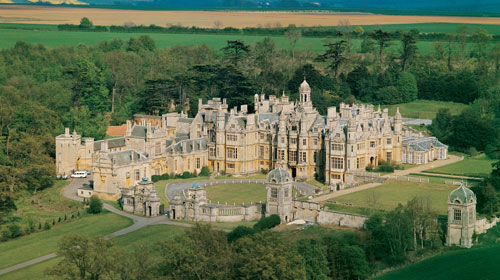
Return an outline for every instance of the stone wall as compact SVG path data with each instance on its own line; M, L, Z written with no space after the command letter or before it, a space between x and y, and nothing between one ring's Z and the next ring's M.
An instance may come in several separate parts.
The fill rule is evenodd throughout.
M493 220L489 221L485 218L479 219L481 220L476 220L475 225L475 233L478 234L482 234L487 232L487 230L495 226L500 219L500 218L496 217Z
M363 228L366 221L368 217L360 215L333 211L325 210L321 210L319 214L317 221L318 224L326 224L342 226L356 228Z

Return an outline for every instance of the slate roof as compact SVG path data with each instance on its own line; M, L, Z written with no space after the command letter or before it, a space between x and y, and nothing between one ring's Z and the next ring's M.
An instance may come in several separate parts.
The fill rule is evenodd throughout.
M117 137L119 138L114 138L105 140L97 141L94 142L94 150L96 151L101 150L101 143L104 141L106 141L109 149L120 147L124 147L125 145L125 137Z
M121 151L113 152L109 153L108 156L112 161L115 166L125 166L137 161L143 161L148 159L145 156L134 150L123 150L125 151Z
M470 189L466 188L464 184L462 183L459 188L456 189L451 192L449 198L449 202L452 203L456 203L457 199L459 202L459 204L472 203L475 199L475 194Z
M135 125L132 130L132 131L131 135L135 137L145 138L146 136L147 131L147 127L145 126Z
M189 139L180 141L174 144L170 144L167 148L166 151L172 153L189 153L193 151L203 151L207 149L207 140L204 138L197 138L193 139Z
M260 123L262 121L272 122L276 122L279 121L279 116L278 114L270 113L261 113L257 115L258 117L258 122Z

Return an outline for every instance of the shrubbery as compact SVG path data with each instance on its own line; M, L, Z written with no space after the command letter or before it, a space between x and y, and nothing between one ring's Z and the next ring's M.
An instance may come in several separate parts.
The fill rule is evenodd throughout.
M281 223L281 220L279 216L275 214L274 214L262 219L257 223L254 225L254 229L260 231L267 229L273 228Z
M168 180L170 179L170 175L166 173L167 174L159 175L152 175L152 182L157 182L161 180Z
M373 166L368 166L366 167L366 171L373 172L385 172L392 173L396 169L396 165L393 162L381 161L377 167L375 168L371 167Z
M97 196L94 195L90 198L88 212L92 214L97 214L102 212L103 203L102 202Z

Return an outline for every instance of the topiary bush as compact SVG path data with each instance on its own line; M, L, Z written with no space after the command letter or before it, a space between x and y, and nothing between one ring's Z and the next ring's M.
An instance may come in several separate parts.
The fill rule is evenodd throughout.
M207 177L211 175L211 171L210 173L208 166L203 166L200 172L199 176Z
M97 214L102 212L102 207L103 203L102 202L97 196L93 195L90 199L88 211L88 213L95 214ZM78 213L79 215L79 212Z

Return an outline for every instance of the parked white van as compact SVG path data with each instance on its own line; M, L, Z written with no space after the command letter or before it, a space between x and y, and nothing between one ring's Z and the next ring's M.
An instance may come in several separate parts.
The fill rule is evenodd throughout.
M87 172L85 171L77 171L70 176L73 178L86 178L87 176Z

